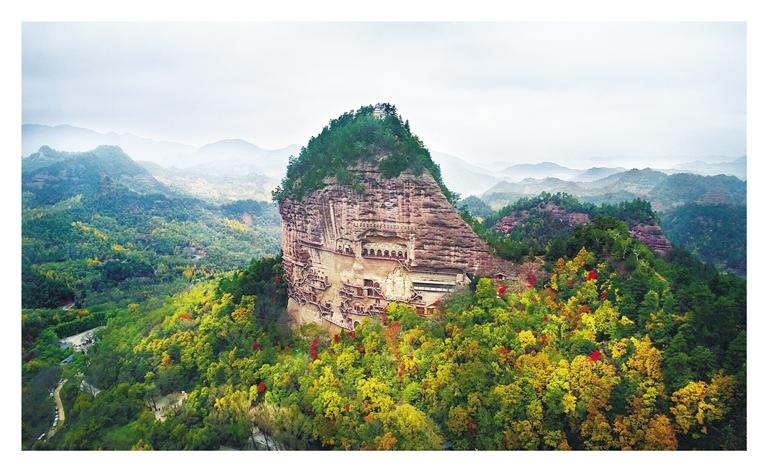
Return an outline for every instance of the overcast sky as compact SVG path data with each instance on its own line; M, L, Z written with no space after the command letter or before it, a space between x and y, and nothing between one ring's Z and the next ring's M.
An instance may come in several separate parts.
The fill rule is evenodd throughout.
M475 163L556 161L571 166L612 165L666 166L671 163L711 156L739 156L746 153L746 31L743 23L212 23L204 24L128 23L25 23L23 27L23 123L79 125L101 131L125 132L200 145L225 138L242 138L269 149L304 143L332 118L361 105L387 101L395 105L430 149L453 154Z

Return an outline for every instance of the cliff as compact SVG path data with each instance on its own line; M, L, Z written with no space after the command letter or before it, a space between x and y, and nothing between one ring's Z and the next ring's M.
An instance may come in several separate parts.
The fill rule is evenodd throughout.
M419 314L429 314L439 303L441 297L468 283L470 275L505 277L511 275L512 265L493 256L490 249L459 215L447 197L437 178L424 165L420 171L409 168L408 160L397 175L387 176L382 169L393 153L378 148L378 155L349 161L341 174L345 183L335 175L325 175L317 188L305 189L300 199L284 193L280 201L284 266L289 288L289 313L296 322L316 322L344 329L352 329L366 316L379 317L390 302L404 302L415 306ZM308 172L318 172L305 166Z

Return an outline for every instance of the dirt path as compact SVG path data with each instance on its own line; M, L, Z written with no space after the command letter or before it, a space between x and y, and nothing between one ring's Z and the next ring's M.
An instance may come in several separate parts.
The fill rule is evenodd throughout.
M60 396L60 392L65 383L69 380L65 379L64 381L59 383L54 392L54 398L59 418L58 417L58 422L54 422L52 426L47 435L48 438L52 437L56 432L60 426L64 423L65 419L65 413L62 402Z

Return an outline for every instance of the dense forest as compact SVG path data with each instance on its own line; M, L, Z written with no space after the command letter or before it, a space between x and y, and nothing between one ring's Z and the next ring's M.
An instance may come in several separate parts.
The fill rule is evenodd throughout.
M82 449L275 449L744 449L746 438L746 289L743 279L719 273L679 248L663 260L629 237L624 223L611 216L600 216L590 225L578 227L565 243L566 256L547 260L549 277L528 279L526 288L518 291L484 278L445 301L436 317L422 318L406 305L391 305L382 319L372 319L355 332L332 336L313 324L291 331L284 323L285 296L279 258L254 261L246 269L214 281L204 281L156 306L146 304L116 313L87 355L76 354L73 362L63 367L65 375L80 376L102 391L96 395L69 381L61 391L68 417L60 432L47 442L28 442L27 447ZM40 364L49 356L62 357L52 339L39 338L34 348ZM163 399L177 398L181 391L186 399L175 408L162 409Z
M703 259L714 264L718 267L740 275L746 275L747 267L747 240L746 236L747 218L746 205L712 204L693 204L683 205L660 215L661 224L665 232L673 242L684 246Z

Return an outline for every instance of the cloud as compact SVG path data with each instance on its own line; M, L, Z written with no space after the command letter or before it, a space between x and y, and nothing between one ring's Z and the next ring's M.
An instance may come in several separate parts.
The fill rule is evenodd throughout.
M50 124L67 123L107 131L120 131L199 144L228 137L243 137L268 148L304 143L333 117L364 104L386 101L394 103L429 147L477 162L557 160L569 164L646 162L651 166L690 156L739 155L746 153L746 36L744 23L24 23L23 28L23 121Z

